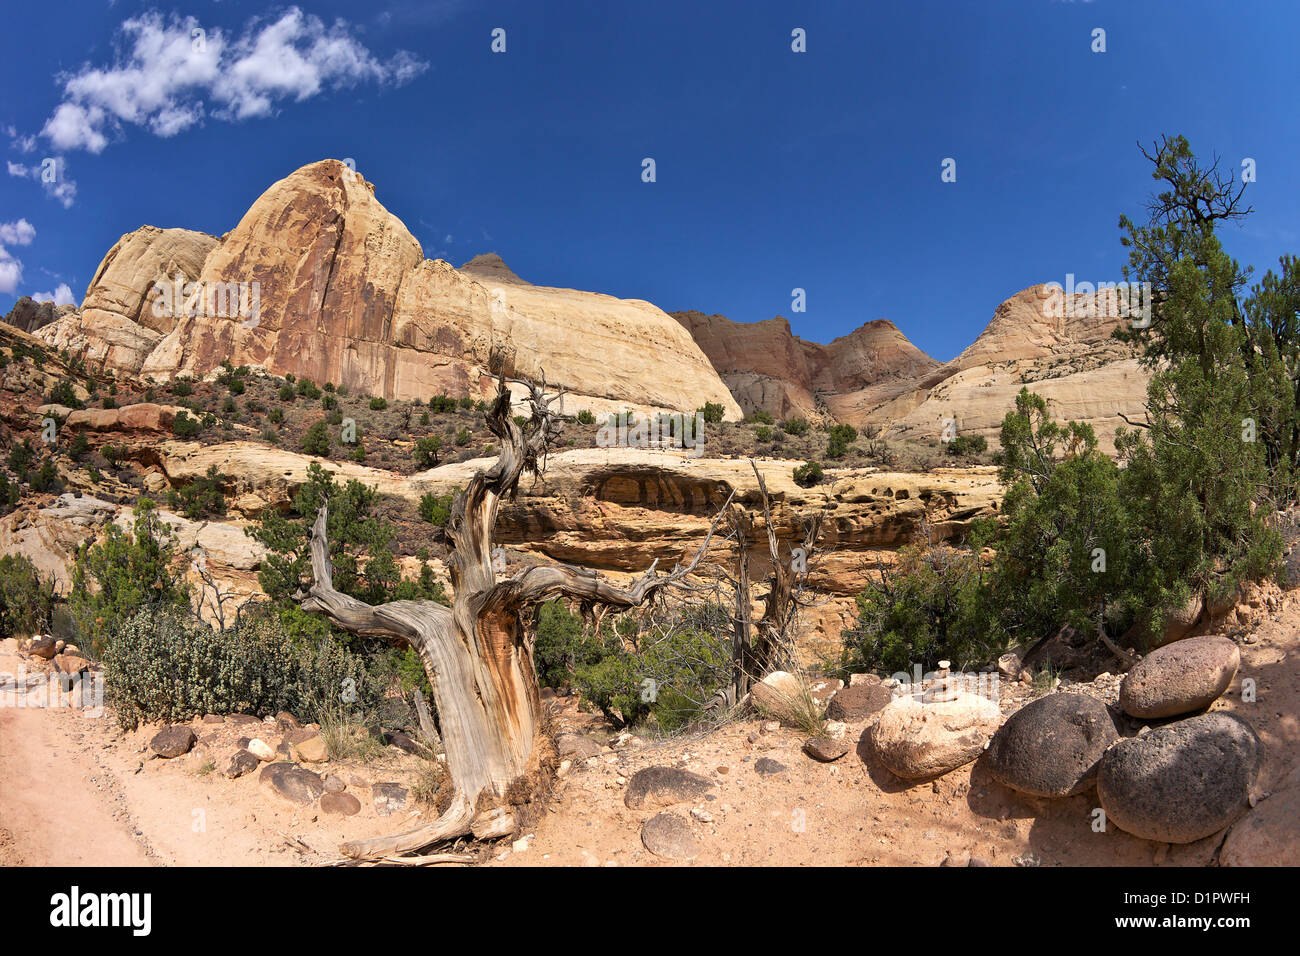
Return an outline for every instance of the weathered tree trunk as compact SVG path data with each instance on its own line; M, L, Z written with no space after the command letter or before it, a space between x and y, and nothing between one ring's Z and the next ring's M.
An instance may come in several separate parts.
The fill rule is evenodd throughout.
M654 565L628 589L618 589L589 571L565 565L530 567L499 581L492 562L494 528L502 499L513 494L524 471L536 471L559 427L543 390L527 382L533 415L523 429L511 417L511 395L502 371L497 396L486 416L489 429L501 441L501 453L492 467L477 473L454 503L446 531L453 551L448 563L455 595L451 608L429 601L396 601L374 607L334 590L326 536L328 503L322 506L314 524L311 544L313 583L300 606L326 615L335 625L359 635L382 636L409 644L420 655L433 690L449 770L455 790L451 805L439 819L394 836L344 843L342 853L355 858L379 857L417 850L437 842L470 834L480 838L498 837L514 830L513 808L533 794L549 772L549 749L542 734L539 692L532 656L532 634L525 624L534 605L558 596L621 610L640 605L664 587L693 572L706 553L717 519L693 560L664 576L656 575Z

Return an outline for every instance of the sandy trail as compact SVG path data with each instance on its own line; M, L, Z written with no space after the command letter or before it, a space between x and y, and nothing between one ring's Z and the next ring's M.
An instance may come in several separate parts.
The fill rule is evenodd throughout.
M833 765L815 763L799 752L804 736L788 728L761 735L761 721L749 718L695 738L678 738L628 749L606 750L561 778L541 818L526 832L528 848L514 853L510 841L484 849L481 858L492 865L667 865L642 847L639 828L649 814L624 807L625 780L637 769L656 764L683 766L714 781L713 799L673 808L684 816L697 809L691 825L701 847L697 865L937 865L947 857L979 856L992 865L1206 865L1214 860L1223 834L1184 846L1165 847L1132 837L1112 827L1100 834L1090 827L1095 793L1053 802L1020 796L991 781L978 762L920 786L905 786L877 765L861 737L866 722L849 724L855 748ZM232 781L220 773L244 733L276 741L271 726L191 723L201 742L190 755L172 760L149 759L147 744L156 726L123 733L110 715L67 708L21 708L0 705L0 865L316 865L338 859L341 841L405 830L433 810L413 802L397 813L380 817L368 787L378 781L410 782L417 759L389 750L364 764L330 762L314 769L339 776L363 805L356 817L327 816L316 805L290 806L259 785L256 772ZM1242 647L1242 667L1228 692L1214 706L1249 719L1266 745L1266 763L1258 789L1272 789L1297 765L1300 746L1300 591L1284 594L1278 611L1264 612ZM557 700L559 726L601 738L609 729L569 699ZM0 675L35 669L5 642L0 643ZM1034 691L1021 684L1004 688L1004 711L1018 707ZM788 769L773 776L759 776L754 767L760 757L773 758ZM1242 699L1245 679L1256 682L1257 700Z

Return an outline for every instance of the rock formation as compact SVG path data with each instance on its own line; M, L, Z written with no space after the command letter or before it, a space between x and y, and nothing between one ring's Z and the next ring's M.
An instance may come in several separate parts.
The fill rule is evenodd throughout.
M443 260L425 260L417 240L374 196L374 187L337 160L326 160L303 167L271 186L222 239L182 229L142 228L121 238L101 263L80 310L39 329L41 339L86 360L89 367L167 379L180 373L203 376L226 360L338 384L391 399L488 393L489 366L496 352L512 372L568 389L564 411L626 409L692 411L709 401L723 404L727 419L739 418L740 409L688 332L650 302L532 285L513 274L495 254L477 257L458 270Z
M781 419L796 416L817 419L829 414L838 417L837 406L849 407L871 395L876 402L892 398L912 380L934 369L939 364L919 350L888 320L875 320L825 346L793 336L789 321L782 316L754 323L735 322L723 316L687 311L672 314L692 334L747 415L762 409Z
M1048 286L1032 286L1002 303L978 339L951 362L939 364L914 347L891 323L878 319L827 345L804 342L791 334L788 320L779 318L746 324L690 311L673 314L696 338L747 414L761 408L780 418L821 413L893 439L938 441L951 420L956 434L978 434L996 445L1001 422L1023 385L1043 395L1057 418L1090 421L1105 451L1112 450L1115 428L1123 423L1121 415L1142 418L1148 377L1134 352L1111 337L1123 317L1103 293L1055 297Z
M47 325L75 310L75 307L68 305L57 305L48 301L37 301L28 296L22 296L16 300L9 313L4 317L4 321L17 328L30 333Z

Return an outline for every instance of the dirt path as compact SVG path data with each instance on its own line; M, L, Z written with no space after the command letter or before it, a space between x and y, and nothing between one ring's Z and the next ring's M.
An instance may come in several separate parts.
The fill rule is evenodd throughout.
M575 766L559 781L552 800L517 852L507 840L483 856L490 865L668 865L643 848L639 830L651 812L629 810L623 803L626 781L636 770L653 765L680 766L708 777L715 786L707 799L673 808L687 817L700 847L697 865L930 865L975 856L992 865L1204 865L1214 860L1222 835L1174 848L1136 839L1112 827L1098 834L1091 827L1095 793L1065 800L1039 800L1015 794L991 781L977 762L924 785L906 787L877 765L861 738L866 722L848 725L853 750L834 764L815 763L800 751L804 736L786 728L763 734L761 722L750 718L702 736L605 751ZM409 783L414 759L389 750L366 764L326 764L314 768L344 780L363 806L355 817L326 816L317 805L288 805L259 785L256 772L232 781L220 773L244 733L276 741L272 726L190 723L201 741L189 755L171 760L149 759L147 744L157 727L124 734L110 717L68 708L20 708L0 705L0 865L315 865L337 859L341 841L404 830L432 811L415 803L382 817L371 796L370 783L393 780ZM1255 727L1267 749L1259 790L1272 789L1300 760L1300 592L1291 592L1275 612L1260 607L1254 629L1241 645L1242 667L1228 692L1213 707L1239 713ZM602 738L608 729L562 700L560 725ZM27 666L8 642L0 642L0 675ZM1034 692L1023 684L1004 689L1004 710L1013 710ZM755 770L760 757L776 761L786 769L770 775ZM1256 683L1257 700L1242 699L1243 680Z
M41 709L5 707L0 708L0 863L62 866L147 865L151 862L147 843L137 835L120 801L120 793L98 759L83 743L83 737Z

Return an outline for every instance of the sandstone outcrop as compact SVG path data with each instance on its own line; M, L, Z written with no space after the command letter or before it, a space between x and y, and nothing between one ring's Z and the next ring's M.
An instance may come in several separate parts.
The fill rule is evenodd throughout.
M794 337L788 319L780 317L752 323L735 322L723 316L683 310L672 314L692 334L747 415L762 409L781 419L797 416L819 420L837 404L852 401L844 396L874 396L877 402L894 397L914 379L938 366L937 362L915 347L889 320L875 320L825 346Z
M148 355L173 327L174 317L156 314L157 290L160 284L174 285L179 280L182 286L198 278L206 258L219 241L213 236L185 229L144 226L122 236L108 252L98 266L79 309L37 330L39 337L56 348L85 359L88 367L138 373Z
M531 285L512 273L496 255L477 256L458 270L443 260L428 261L406 226L374 197L374 186L336 160L308 164L271 186L221 240L188 230L145 227L123 236L103 260L79 310L37 330L44 341L85 359L90 367L166 379L182 373L203 377L225 360L339 385L392 399L489 393L494 360L504 364L507 371L568 389L564 411L692 411L710 401L722 404L726 418L739 418L740 409L688 332L653 304L594 293ZM181 276L183 289L169 309L156 306L155 284Z
M50 301L39 302L28 296L22 296L16 300L10 311L4 318L5 322L25 332L31 333L74 311L76 307L69 305L56 305Z
M783 419L793 414L833 418L896 440L939 441L949 421L957 434L981 435L996 447L1002 420L1025 385L1044 396L1054 417L1091 422L1105 451L1112 452L1115 431L1124 418L1142 419L1149 374L1133 350L1111 338L1114 330L1125 319L1103 293L1066 296L1045 286L1032 286L1002 302L977 340L952 361L940 364L916 348L889 321L876 320L825 346L795 338L783 317L748 324L694 312L673 313L692 332L747 414L761 408Z

